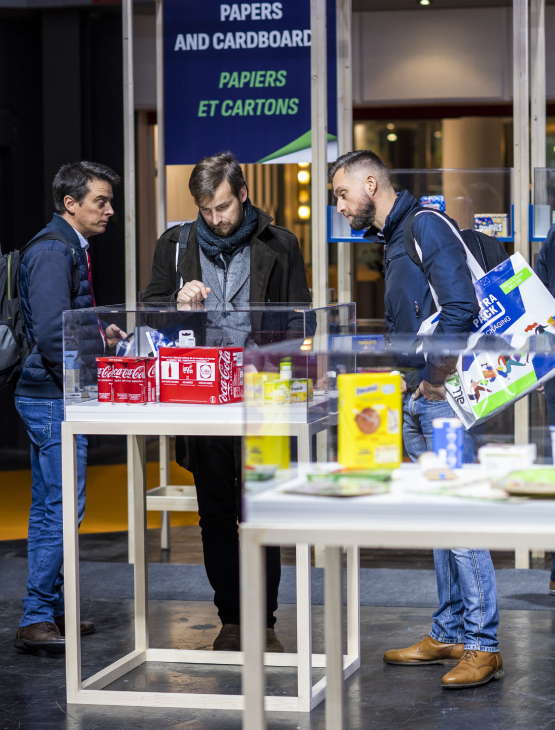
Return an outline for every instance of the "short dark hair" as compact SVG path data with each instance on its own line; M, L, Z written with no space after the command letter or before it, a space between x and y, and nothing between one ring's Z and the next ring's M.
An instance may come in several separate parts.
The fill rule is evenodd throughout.
M331 181L338 170L343 169L347 172L354 167L367 166L376 168L386 180L390 180L389 170L378 155L369 150L358 150L349 152L342 155L332 164L328 175Z
M64 203L64 199L67 194L80 203L89 191L88 184L96 178L108 182L114 187L120 183L120 177L111 168L99 163L84 161L68 163L61 166L54 178L52 186L54 208L57 213L64 213L66 209Z
M189 180L189 189L193 197L197 202L207 197L211 198L222 181L227 180L234 195L238 198L241 189L247 186L242 170L235 156L229 151L216 155L204 158L195 165Z

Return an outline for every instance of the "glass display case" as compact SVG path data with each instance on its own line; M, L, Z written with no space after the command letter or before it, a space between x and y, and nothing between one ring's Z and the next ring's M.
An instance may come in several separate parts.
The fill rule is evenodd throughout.
M327 350L295 340L245 352L245 367L262 386L245 394L244 486L246 498L269 490L309 496L344 497L387 493L393 486L415 459L413 477L432 494L451 494L474 499L504 500L510 495L499 481L510 471L531 470L518 478L532 483L536 472L552 488L546 493L555 498L555 482L547 408L555 414L555 388L543 385L555 377L555 327L549 325L540 333L534 332L525 336L483 334L467 342L433 336L385 338L364 350L353 348L353 335L330 336ZM445 377L445 400L428 401L421 395L415 397L425 361ZM529 400L531 420L524 442L514 445L514 404L523 397ZM311 446L300 454L294 442L295 422L300 418L315 426Z
M66 311L63 318L64 395L67 417L84 417L82 406L87 405L89 415L96 409L99 419L111 414L158 408L162 405L199 404L229 404L243 400L243 350L250 347L256 350L270 344L293 339L320 346L330 337L354 333L356 325L355 307L352 303L315 309L305 306L253 306L223 310L178 309L176 305L148 304L129 309L123 305Z
M443 211L456 220L460 228L469 228L479 230L509 244L513 240L512 219L512 170L507 168L485 168L481 169L400 169L391 171L394 187L398 190L407 189L424 205ZM329 242L350 241L361 241L363 232L351 231L345 219L330 205L328 215Z
M550 228L555 222L555 169L551 168L534 168L533 195L533 202L531 210L530 231L530 236L532 241L540 242L545 239Z

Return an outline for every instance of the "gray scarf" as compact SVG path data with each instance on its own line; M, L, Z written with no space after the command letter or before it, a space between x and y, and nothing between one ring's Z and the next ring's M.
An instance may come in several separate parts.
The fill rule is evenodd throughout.
M221 266L220 254L228 261L234 254L238 250L249 242L258 224L258 213L248 198L243 205L243 219L238 229L232 235L225 237L220 237L209 228L200 213L197 218L196 229L197 239L205 255L211 260Z

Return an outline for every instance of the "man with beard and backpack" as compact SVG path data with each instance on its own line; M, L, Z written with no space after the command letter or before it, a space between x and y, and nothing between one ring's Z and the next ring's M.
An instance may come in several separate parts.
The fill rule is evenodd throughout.
M15 390L16 408L25 425L31 445L32 499L29 518L27 594L23 602L24 610L14 644L21 653L58 654L65 651L64 627L61 436L61 423L64 417L63 380L63 345L62 314L64 310L89 308L94 305L89 249L89 239L104 232L114 212L112 207L113 187L119 183L119 176L109 168L100 164L85 161L61 166L53 180L54 215L50 221L23 249L19 267L19 297L25 332L31 350L24 361ZM86 359L102 353L106 344L114 344L126 335L117 325L111 324L102 331L96 316L83 320L78 334L80 355ZM86 436L76 438L78 500L78 520L82 520L85 506ZM94 624L85 620L81 625L81 634L94 633Z
M249 312L244 309L250 305L311 304L303 260L297 239L291 232L272 223L268 215L251 204L240 165L229 152L200 160L193 169L188 186L200 212L195 221L171 228L162 235L156 246L151 281L143 295L143 300L153 302L168 301L177 303L178 308L204 308L202 331L197 333L197 343L211 346L261 344L272 341L303 336L303 317L287 311ZM187 455L178 456L178 461L193 472L196 487L206 572L215 593L214 599L222 625L213 646L215 650L240 650L239 565L238 525L241 500L241 439L236 437L202 437L186 438ZM280 573L279 547L266 548L267 584L266 651L284 651L274 631ZM179 439L176 445L178 451L184 442Z
M417 201L409 191L394 192L388 169L372 151L363 150L342 155L332 166L330 173L338 210L357 231L377 227L385 244L385 314L388 330L393 335L407 335L416 339L421 322L437 310L429 286L434 287L441 310L434 336L464 342L478 308L473 284L457 229L451 220L430 210L414 215L419 208ZM497 637L498 621L495 574L489 551L458 548L449 550L433 550L440 607L433 614L431 633L412 646L386 651L383 660L389 664L413 666L457 662L456 666L442 677L441 686L445 688L475 687L501 677L503 672ZM412 461L431 446L432 423L435 418L455 417L446 400L444 382L453 361L440 357L424 357L416 352L403 362L407 388L403 406L403 435L405 447ZM410 222L411 235L419 244L421 266L410 258L406 245L407 218ZM465 432L464 461L473 461L472 438Z

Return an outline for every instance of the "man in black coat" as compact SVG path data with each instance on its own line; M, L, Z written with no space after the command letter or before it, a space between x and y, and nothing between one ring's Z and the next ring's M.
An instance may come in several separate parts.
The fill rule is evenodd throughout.
M257 344L303 336L303 318L287 312L250 313L244 309L250 305L310 305L310 298L302 256L296 237L286 229L272 224L269 216L249 203L245 179L237 161L229 152L201 160L194 168L188 184L199 210L196 222L171 227L159 239L155 250L151 280L142 297L145 302L176 302L180 309L206 309L205 326L200 344L215 346ZM240 650L239 565L238 526L241 502L241 454L240 439L236 437L188 437L186 441L186 458L177 460L193 472L196 486L206 571L215 593L214 601L223 626L214 643L214 650ZM267 586L267 624L266 645L267 651L284 651L274 631L280 573L279 548L268 548L266 552Z

